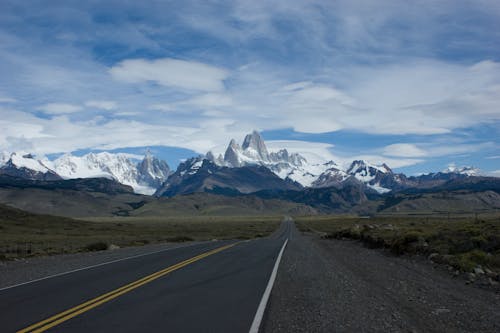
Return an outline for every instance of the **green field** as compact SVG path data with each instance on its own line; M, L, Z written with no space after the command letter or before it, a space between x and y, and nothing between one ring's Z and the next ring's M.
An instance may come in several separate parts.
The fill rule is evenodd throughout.
M360 240L369 247L390 249L394 254L419 254L433 257L433 261L449 265L461 271L468 272L479 266L495 271L500 273L500 214L491 213L474 216L442 216L438 217L426 216L383 216L367 218L348 216L321 216L297 218L296 223L301 231L313 231L321 233L324 238L346 238Z
M10 259L40 255L46 255L106 249L111 244L122 247L127 246L142 245L150 243L221 239L246 239L265 236L276 230L282 220L282 216L234 217L229 216L219 217L215 216L165 217L129 217L95 218L89 221L29 213L16 209L0 205L0 259Z

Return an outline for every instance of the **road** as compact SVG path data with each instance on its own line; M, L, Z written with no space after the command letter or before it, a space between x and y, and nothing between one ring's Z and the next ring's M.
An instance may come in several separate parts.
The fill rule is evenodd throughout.
M358 242L322 239L315 234L300 234L291 221L285 221L273 235L266 238L241 242L235 241L222 241L193 244L180 248L173 248L45 279L11 288L0 289L0 332L7 332L149 332L156 331L183 332L258 332L277 332L500 332L500 294L466 284L421 258L395 257L381 251L364 248ZM271 290L269 283L275 276L276 282Z
M182 332L248 332L251 327L281 250L291 230L292 221L284 221L279 230L269 237L248 241L219 241L178 248L82 270L6 289L0 290L0 331L5 332L103 332L146 332L159 331Z

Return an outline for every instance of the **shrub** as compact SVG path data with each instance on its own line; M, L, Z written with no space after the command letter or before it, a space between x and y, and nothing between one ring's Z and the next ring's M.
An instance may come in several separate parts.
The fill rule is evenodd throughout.
M100 251L107 250L108 246L109 245L105 242L101 241L97 242L96 242L88 244L85 248L88 251Z

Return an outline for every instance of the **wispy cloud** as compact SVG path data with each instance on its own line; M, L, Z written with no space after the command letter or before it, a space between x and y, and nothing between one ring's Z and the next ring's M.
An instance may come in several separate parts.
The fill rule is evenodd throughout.
M17 102L17 100L13 98L7 97L1 97L0 95L0 103L13 103Z
M228 74L226 70L199 62L165 58L151 61L143 59L124 60L110 69L110 74L117 80L132 83L138 83L152 81L164 86L191 90L212 91L219 91L224 89L223 81L227 78Z
M43 111L48 114L54 115L65 114L73 113L81 111L83 109L81 106L72 104L64 103L51 103L40 106L38 109Z
M114 101L104 100L91 100L84 103L86 107L101 109L104 110L108 110L108 111L117 109L118 108L118 104Z
M383 154L387 156L404 157L423 157L429 154L422 149L413 144L399 143L397 144L392 144L384 148Z

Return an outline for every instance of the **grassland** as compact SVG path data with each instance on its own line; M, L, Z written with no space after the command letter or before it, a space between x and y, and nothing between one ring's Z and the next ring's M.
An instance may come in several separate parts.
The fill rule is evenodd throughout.
M206 217L198 216L161 218L163 217L149 217L145 218L131 217L96 218L89 221L28 213L24 211L0 205L0 259L6 260L30 256L80 252L106 249L112 244L120 247L162 242L173 242L197 240L224 239L246 239L265 236L277 229L281 220L281 216L235 217L228 216L220 217L214 216Z
M500 273L500 214L493 214L474 216L444 216L440 217L424 216L383 216L367 218L348 216L327 216L305 217L296 219L297 225L301 231L313 231L322 233L324 238L347 238L360 240L369 247L390 249L394 254L419 254L429 256L433 261L445 264L464 272L470 272L479 266Z

